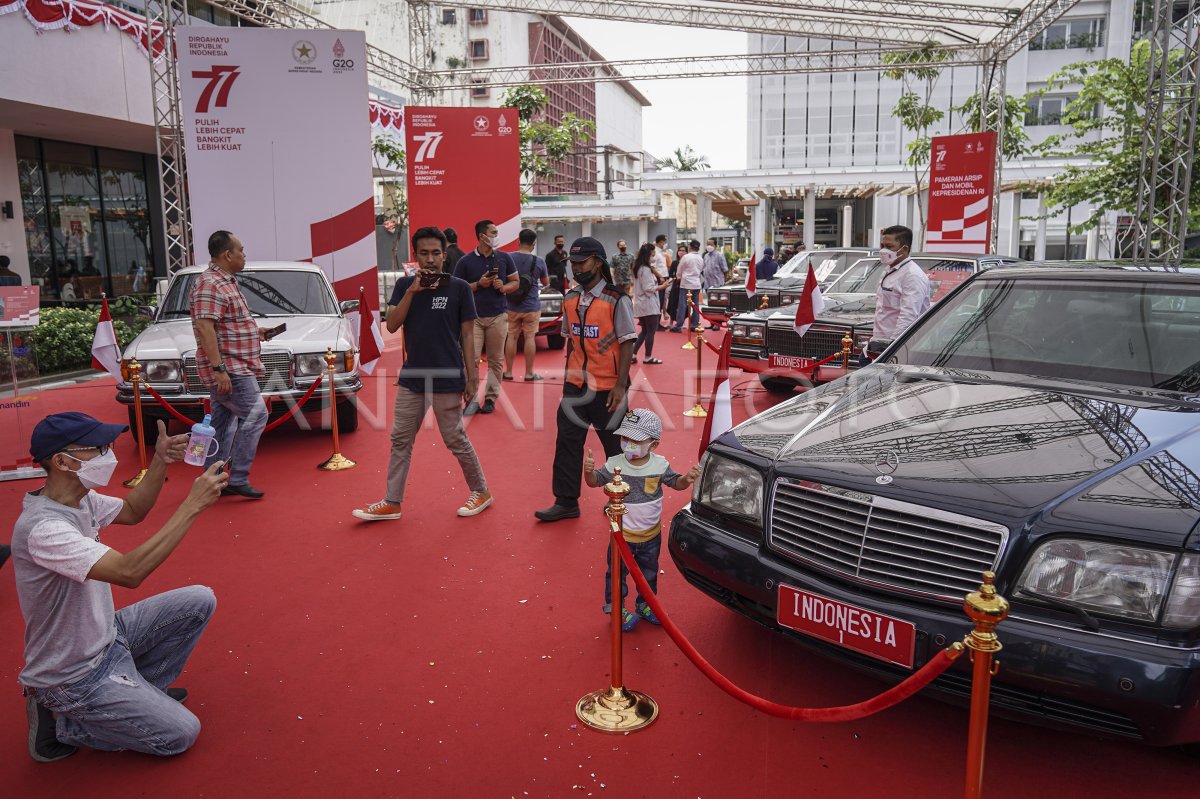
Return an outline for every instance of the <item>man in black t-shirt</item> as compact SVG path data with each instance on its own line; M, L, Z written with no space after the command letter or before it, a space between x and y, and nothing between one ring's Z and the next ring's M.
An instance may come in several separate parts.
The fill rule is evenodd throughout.
M432 407L446 448L456 456L472 494L457 511L459 516L474 516L492 504L483 470L463 426L462 401L475 395L478 382L477 369L464 369L464 352L472 352L476 312L471 287L464 281L441 272L447 241L439 228L423 227L412 235L412 254L420 267L416 276L403 278L396 283L385 320L389 334L405 328L406 357L398 379L385 498L351 513L364 521L399 519L410 465L413 443L427 411Z
M568 255L565 249L565 239L563 235L556 235L554 239L554 248L544 257L550 277L550 287L564 294L568 287L567 274Z
M459 259L464 255L464 251L458 246L458 234L454 228L446 228L444 232L448 243L442 271L453 274L455 268Z

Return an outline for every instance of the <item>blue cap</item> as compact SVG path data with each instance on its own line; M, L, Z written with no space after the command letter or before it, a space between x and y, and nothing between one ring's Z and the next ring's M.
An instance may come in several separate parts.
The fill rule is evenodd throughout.
M770 256L774 254L773 248L769 247L764 247L763 252L764 256Z
M569 251L569 259L573 262L582 262L591 257L596 257L607 264L606 251L601 243L593 237L582 237L575 240L572 244Z
M122 433L129 429L128 425L104 423L87 414L80 412L65 412L47 416L36 425L32 433L30 451L35 461L41 461L73 444L97 447L112 443Z

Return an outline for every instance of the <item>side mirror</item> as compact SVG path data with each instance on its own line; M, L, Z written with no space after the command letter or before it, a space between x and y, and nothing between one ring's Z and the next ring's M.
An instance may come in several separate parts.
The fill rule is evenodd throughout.
M873 361L877 359L882 352L892 343L892 340L884 339L872 339L867 343L866 353L869 359Z
M359 310L360 300L345 300L340 302L339 308L343 314Z
M154 306L144 305L137 307L137 315L146 318L153 320L155 317L157 308Z

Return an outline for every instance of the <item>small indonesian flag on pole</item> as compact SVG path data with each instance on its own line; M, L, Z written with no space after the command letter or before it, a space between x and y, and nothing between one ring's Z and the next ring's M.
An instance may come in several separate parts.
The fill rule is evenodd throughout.
M730 347L732 338L730 333L726 331L720 348L717 368L702 437L700 442L698 458L702 457L708 445L733 427L731 389L729 370Z
M379 328L374 313L367 304L365 289L360 287L358 340L359 354L359 370L366 374L371 374L380 358L384 346Z
M756 292L756 253L752 253L747 272L746 287L747 296L754 296Z
M94 336L92 348L92 368L98 371L106 371L115 377L118 381L122 380L120 365L121 355L106 296L102 294L102 305Z
M814 270L810 263L802 294L796 306L796 312L794 327L798 335L803 337L818 315L824 311L825 305Z

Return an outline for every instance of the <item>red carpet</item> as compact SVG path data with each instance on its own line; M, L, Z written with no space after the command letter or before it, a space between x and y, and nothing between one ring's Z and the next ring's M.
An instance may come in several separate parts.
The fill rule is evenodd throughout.
M608 619L601 612L606 526L602 492L586 490L581 521L537 524L531 511L549 504L554 413L561 388L561 352L538 352L543 383L508 382L497 414L472 418L468 428L498 500L483 515L465 520L454 515L469 491L432 425L418 437L404 519L367 525L351 518L350 508L381 498L398 342L394 341L363 393L364 424L343 439L343 453L359 463L352 471L325 474L314 467L330 453L329 436L286 425L264 438L252 475L265 500L223 499L203 516L174 555L137 591L114 589L118 606L179 585L202 582L215 588L219 609L182 679L204 728L196 748L174 760L86 751L57 764L35 764L26 753L26 723L16 678L22 663L22 625L9 565L0 574L0 685L0 783L8 797L43 797L83 790L91 797L155 796L646 797L669 799L775 796L946 798L962 796L966 712L919 696L881 715L852 723L820 725L773 720L738 704L701 677L660 630L644 623L626 639L625 682L659 701L662 715L650 729L627 736L606 736L577 724L573 705L584 693L608 686ZM1179 753L994 720L990 728L986 795L994 797L1195 797L1200 763ZM885 686L846 670L725 610L682 582L664 549L659 594L675 620L712 664L747 690L782 703L821 706L861 702ZM668 427L661 450L681 472L693 462L700 425L681 416L694 401L683 381L696 356L679 350L680 335L659 334L660 366L637 366L634 401L660 411ZM106 379L43 394L44 410L81 409L114 421L125 418ZM195 470L178 464L151 519L139 528L110 528L106 541L126 551L157 528L187 491ZM2 482L4 540L33 481ZM735 419L773 403L748 374L733 381L749 390ZM127 437L120 448L122 480L136 471L136 452ZM686 503L687 493L667 491L669 513Z

